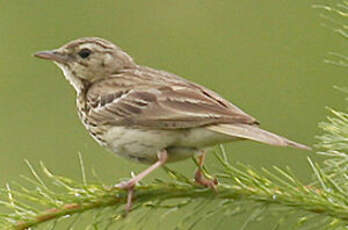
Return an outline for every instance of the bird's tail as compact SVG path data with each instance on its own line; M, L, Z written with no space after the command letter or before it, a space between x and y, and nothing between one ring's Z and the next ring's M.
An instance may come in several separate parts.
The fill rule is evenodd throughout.
M253 140L259 142L277 146L288 146L301 149L307 150L311 150L311 148L305 145L297 143L286 138L267 131L260 128L259 127L246 124L220 124L218 125L208 126L207 128L211 130L216 132L234 137L238 137L240 138Z

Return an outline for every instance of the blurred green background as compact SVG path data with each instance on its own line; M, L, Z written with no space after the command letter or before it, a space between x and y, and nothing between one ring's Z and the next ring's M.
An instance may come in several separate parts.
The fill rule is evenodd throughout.
M111 184L118 178L128 176L131 171L139 172L146 167L117 157L100 147L90 138L78 119L75 109L75 93L58 68L52 64L32 57L35 51L55 48L73 39L86 36L98 36L113 41L133 56L138 63L172 72L211 88L259 120L264 128L311 146L317 141L313 137L321 133L316 124L326 118L325 106L329 105L339 109L345 107L341 93L333 89L332 85L347 86L347 80L343 68L323 63L328 51L338 51L343 49L344 39L331 32L329 28L321 26L320 11L312 8L314 1L292 0L240 1L218 0L178 0L174 1L156 0L139 1L113 0L96 1L88 0L80 1L14 0L0 2L0 128L0 181L1 185L18 179L20 174L30 174L23 160L27 159L37 166L41 160L53 171L76 179L80 178L78 152L82 153L89 176L93 167L103 182ZM225 145L231 160L250 164L256 168L277 165L281 167L290 166L302 180L309 180L311 173L306 160L307 154L316 159L315 154L292 149L274 147L248 142ZM194 174L194 164L190 160L169 165L175 169L179 169L186 175ZM222 229L233 229L242 223L236 219L222 224ZM145 180L150 181L155 177L169 178L160 170ZM250 225L247 229L268 229L267 222L260 225ZM207 164L211 169L217 166L211 154ZM176 217L165 222L172 227Z

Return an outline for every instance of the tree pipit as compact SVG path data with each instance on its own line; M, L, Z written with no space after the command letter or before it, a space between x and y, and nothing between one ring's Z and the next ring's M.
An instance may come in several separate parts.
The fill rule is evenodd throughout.
M116 185L120 188L128 190L128 201L126 207L127 212L131 209L133 191L136 184L147 175L164 164L181 160L197 155L200 168L196 171L195 178L197 183L214 189L218 181L205 178L201 170L204 163L205 154L204 150L217 144L243 140L251 140L277 146L288 146L308 150L308 147L259 128L260 122L214 92L202 86L184 79L174 74L144 66L136 64L131 56L112 43L103 39L90 37L78 39L70 42L57 49L35 53L36 57L52 61L62 69L65 76L77 92L77 108L79 117L91 136L100 144L116 154L141 163L152 164L149 168L127 181Z

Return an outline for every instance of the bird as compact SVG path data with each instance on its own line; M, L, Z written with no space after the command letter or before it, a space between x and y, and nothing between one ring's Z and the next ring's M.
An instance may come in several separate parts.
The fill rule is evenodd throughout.
M131 56L118 46L107 40L96 37L86 37L71 41L59 48L35 53L35 57L52 61L62 70L65 77L75 89L77 95L76 100L78 115L88 132L99 144L117 155L142 163L150 165L147 169L128 180L117 184L116 187L128 191L126 207L127 212L131 210L135 187L138 182L153 171L167 163L196 157L199 164L194 177L196 182L204 187L216 188L218 180L205 178L202 169L208 148L219 144L244 140L250 140L276 146L286 146L306 150L311 148L260 128L260 123L253 117L244 112L239 108L210 89L185 79L175 74L137 64Z

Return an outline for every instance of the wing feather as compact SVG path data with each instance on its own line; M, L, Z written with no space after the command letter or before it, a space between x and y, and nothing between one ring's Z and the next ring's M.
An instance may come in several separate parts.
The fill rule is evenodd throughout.
M169 129L191 128L201 126L225 123L257 124L256 120L241 110L212 91L203 87L180 78L175 75L164 80L162 75L156 72L144 71L134 72L127 72L99 82L91 87L88 91L86 96L87 100L89 117L97 123L103 122L103 124L118 125L132 125L146 128ZM144 75L142 79L139 75L140 73Z

